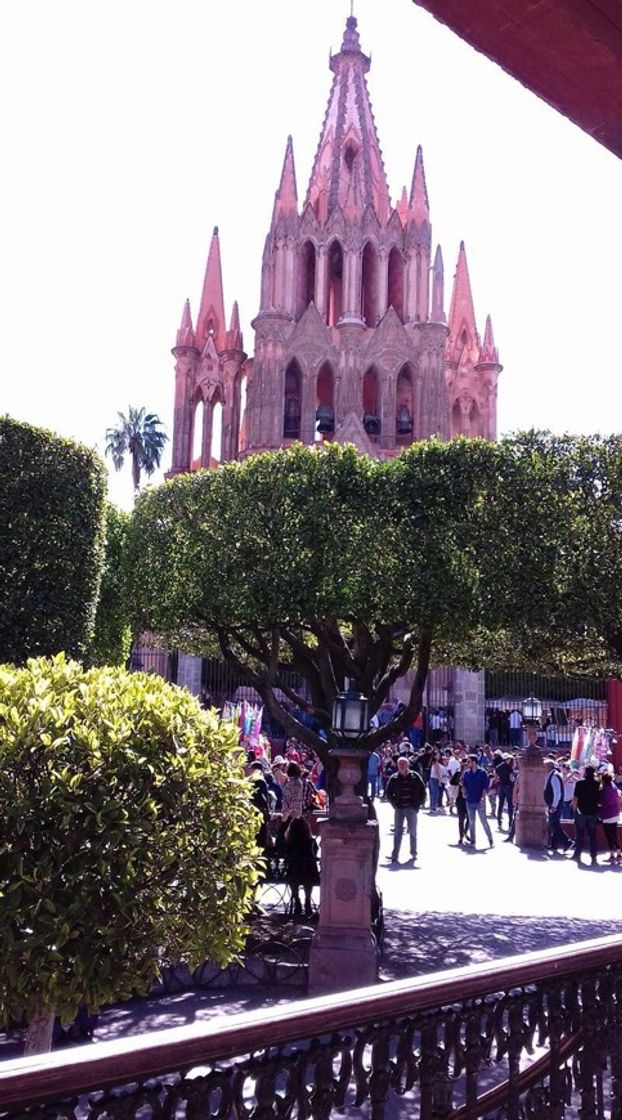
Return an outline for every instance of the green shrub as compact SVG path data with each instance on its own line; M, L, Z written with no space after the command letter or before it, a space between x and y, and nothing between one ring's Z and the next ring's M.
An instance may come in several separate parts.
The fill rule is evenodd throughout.
M106 535L104 560L93 635L89 645L87 660L89 665L126 665L131 647L131 629L126 588L125 554L130 515L108 503L106 514Z
M0 660L22 664L30 656L66 651L72 656L83 656L92 631L102 563L105 490L105 468L97 455L86 447L7 417L0 417Z
M87 670L60 655L53 659L31 659L24 669L0 666L0 1022L26 1015L32 1024L59 1014L67 1022L83 1003L91 1008L147 990L160 965L187 959L191 965L206 958L222 965L241 949L256 878L255 815L236 750L236 731L202 709L190 694L167 684L159 677L109 668Z

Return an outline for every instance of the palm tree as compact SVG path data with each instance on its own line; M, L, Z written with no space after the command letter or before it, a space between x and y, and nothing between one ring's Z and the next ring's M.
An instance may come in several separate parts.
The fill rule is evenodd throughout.
M127 416L118 411L119 424L115 427L107 429L105 454L111 456L116 470L120 470L124 464L127 453L131 457L132 475L134 491L138 491L142 470L150 477L160 464L161 457L168 437L162 428L162 424L157 414L147 414L145 408L135 409L129 405Z

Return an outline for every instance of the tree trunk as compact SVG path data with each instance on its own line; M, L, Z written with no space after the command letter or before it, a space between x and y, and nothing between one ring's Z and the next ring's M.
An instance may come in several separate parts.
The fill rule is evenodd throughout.
M51 1051L55 1015L54 1010L40 1008L34 1011L27 1028L24 1049L24 1057Z
M131 463L132 469L132 478L134 492L135 496L138 492L140 483L140 476L141 470L139 461L137 455L132 455L132 459Z

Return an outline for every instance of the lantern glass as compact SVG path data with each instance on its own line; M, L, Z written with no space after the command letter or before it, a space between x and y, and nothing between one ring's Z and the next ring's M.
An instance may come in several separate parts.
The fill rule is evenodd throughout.
M337 694L333 704L333 730L338 734L345 737L358 737L368 729L368 699L363 695L350 688L347 692Z
M522 706L522 710L523 718L528 721L532 721L536 722L540 720L543 708L541 701L535 697L531 696L523 701Z

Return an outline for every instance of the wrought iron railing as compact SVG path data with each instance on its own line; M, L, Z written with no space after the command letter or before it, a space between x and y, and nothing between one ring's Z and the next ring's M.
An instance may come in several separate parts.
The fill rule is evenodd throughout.
M388 1113L423 1120L474 1120L479 1117L509 1120L561 1120L579 1115L586 1120L619 1120L622 1115L622 941L616 936L501 960L488 964L281 1006L276 1010L259 1012L45 1056L3 1063L0 1069L0 1117L36 1120L161 1117L213 1117L219 1120L327 1120L336 1112L382 1120Z

